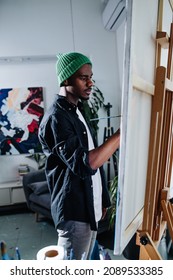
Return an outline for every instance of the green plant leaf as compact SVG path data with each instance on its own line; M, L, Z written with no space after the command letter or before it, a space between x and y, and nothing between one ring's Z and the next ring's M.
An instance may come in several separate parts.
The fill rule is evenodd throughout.
M25 157L33 160L35 160L38 166L38 169L41 169L45 167L46 158L45 154L41 153L35 153L31 154Z
M97 86L94 86L93 89L92 93L89 100L83 102L83 107L85 114L86 119L90 124L90 125L92 128L95 135L96 136L97 136L97 132L99 128L98 124L99 120L90 121L93 119L97 119L98 117L98 112L100 108L105 106L104 103L104 98L103 93L99 90Z
M117 197L118 181L118 176L115 176L112 181L111 181L109 190L110 194L111 206L108 210L108 214L109 226L110 229L113 229L115 224L116 208Z

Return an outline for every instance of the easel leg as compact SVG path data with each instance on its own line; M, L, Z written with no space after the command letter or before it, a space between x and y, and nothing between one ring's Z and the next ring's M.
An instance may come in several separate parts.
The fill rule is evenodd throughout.
M167 224L170 236L173 242L173 205L168 201L162 200L161 203L163 211L164 217L164 218L167 222Z
M140 234L140 254L139 259L142 260L160 260L162 259L161 256L158 251L156 247L151 238L147 232Z

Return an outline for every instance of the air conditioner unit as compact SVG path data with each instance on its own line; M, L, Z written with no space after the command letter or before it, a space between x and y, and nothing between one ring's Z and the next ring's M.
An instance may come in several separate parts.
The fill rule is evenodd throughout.
M102 16L104 27L108 30L115 31L120 25L123 21L125 17L126 11L126 0L109 0L103 12Z

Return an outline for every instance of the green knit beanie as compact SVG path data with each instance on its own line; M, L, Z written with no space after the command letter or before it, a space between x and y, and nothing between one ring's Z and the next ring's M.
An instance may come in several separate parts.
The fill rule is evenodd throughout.
M58 79L59 85L61 86L63 82L74 74L79 68L85 64L89 64L92 65L92 64L89 58L84 55L80 53L72 52L74 53L61 53L57 55L57 60L58 58L56 65L56 72Z

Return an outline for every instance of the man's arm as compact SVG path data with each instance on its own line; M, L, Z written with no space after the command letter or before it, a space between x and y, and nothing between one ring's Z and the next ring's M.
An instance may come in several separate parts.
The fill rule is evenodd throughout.
M90 151L89 152L89 163L92 169L96 169L103 165L112 155L119 147L120 143L120 130L119 130L115 133L104 142L103 144L96 148Z

